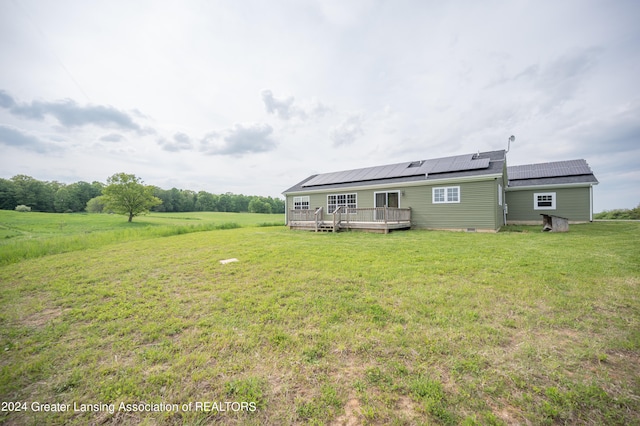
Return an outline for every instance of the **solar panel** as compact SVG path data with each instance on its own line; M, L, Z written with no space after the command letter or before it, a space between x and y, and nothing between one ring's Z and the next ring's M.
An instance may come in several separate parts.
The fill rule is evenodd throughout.
M305 187L318 186L340 183L349 183L403 177L453 172L487 168L490 162L489 158L479 158L474 159L474 154L469 154L460 156L446 157L423 161L408 162L350 170L321 174L311 179L302 185Z
M485 168L489 166L490 159L486 158L474 159L472 154L441 158L427 161L428 165L428 173L432 174L471 170Z
M337 183L366 181L397 177L421 175L427 173L419 168L408 168L410 163L401 163L389 165L350 170L321 174L311 179L302 186L306 187L332 184Z
M508 176L510 180L533 179L537 178L558 177L591 174L593 173L585 160L581 159L579 160L574 160L516 166L512 166L508 167Z

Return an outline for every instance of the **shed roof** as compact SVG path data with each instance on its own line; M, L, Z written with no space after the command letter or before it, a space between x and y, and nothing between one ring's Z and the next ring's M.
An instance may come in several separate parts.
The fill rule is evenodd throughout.
M585 175L592 174L590 167L584 159L562 161L543 163L514 166L509 166L508 169L509 178L513 180L538 178L581 175Z
M572 160L533 164L514 166L510 166L506 169L509 181L509 187L536 186L566 184L597 184L598 182L587 162L583 159Z

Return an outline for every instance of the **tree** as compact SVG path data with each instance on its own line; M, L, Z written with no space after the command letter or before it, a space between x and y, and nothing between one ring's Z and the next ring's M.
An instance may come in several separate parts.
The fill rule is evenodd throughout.
M89 183L82 181L70 184L66 187L68 190L70 195L68 208L74 212L83 211L85 208L89 200L101 195L102 189L97 189Z
M272 208L270 204L261 197L253 197L248 206L248 211L252 213L263 213L268 214L272 213Z
M109 209L119 214L128 214L128 221L132 223L133 217L146 213L153 207L162 203L163 201L153 195L154 188L151 186L145 186L141 179L132 174L119 173L112 176L107 179L107 186L104 188L103 193L105 204L105 208Z
M56 212L66 212L72 210L70 206L71 206L71 195L67 187L64 186L56 191L54 198L54 206Z
M197 199L197 195L194 191L188 190L180 190L179 193L179 211L186 212L195 211L195 206Z
M103 196L98 196L91 199L87 202L85 210L90 213L103 213L104 211L104 204L105 204Z
M152 211L161 212L173 212L173 203L172 199L171 192L158 187L153 186L153 195L158 198L162 201L162 203L154 207Z
M221 194L218 198L218 211L225 212L233 212L235 209L235 199L233 198L231 193L224 193L226 194Z
M197 195L197 198L195 206L195 211L215 211L217 203L217 196L204 191L200 191Z
M10 179L14 183L15 195L15 204L31 206L33 210L45 212L50 212L54 211L53 201L55 192L59 189L60 185L57 183L47 183L39 181L30 176L22 175L16 175Z
M17 204L15 195L16 193L15 183L11 180L5 179L0 178L0 209L7 210L15 209L14 208Z

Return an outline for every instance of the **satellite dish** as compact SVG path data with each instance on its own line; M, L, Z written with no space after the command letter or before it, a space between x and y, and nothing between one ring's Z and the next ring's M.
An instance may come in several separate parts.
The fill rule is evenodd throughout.
M513 135L511 135L509 139L510 142L514 142L515 140L515 136Z

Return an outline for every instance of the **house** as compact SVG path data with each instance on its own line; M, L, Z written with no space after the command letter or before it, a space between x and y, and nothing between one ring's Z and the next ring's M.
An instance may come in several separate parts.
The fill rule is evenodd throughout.
M564 168L551 166L539 166L539 173L514 172L517 179L509 180L505 150L500 150L387 165L313 175L284 191L286 206L286 223L292 229L326 230L357 229L385 232L396 229L421 228L495 232L508 221L533 220L542 223L541 215L534 218L532 197L542 196L539 206L555 208L559 206L560 210L545 210L545 213L575 215L575 220L581 220L586 215L590 217L591 207L584 211L582 202L575 205L571 198L582 200L582 195L571 195L575 191L584 191L584 186L565 186L578 176L585 180L584 175L568 175L550 171ZM552 206L544 204L552 192ZM576 166L575 173L587 170ZM517 205L526 201L528 209ZM513 191L508 186L513 181ZM589 174L597 181L589 169ZM513 206L509 197L513 197Z
M508 205L507 224L537 224L541 222L541 214L546 214L568 218L570 223L588 222L593 220L593 186L599 183L585 159L515 166L507 167L508 181L506 196Z

